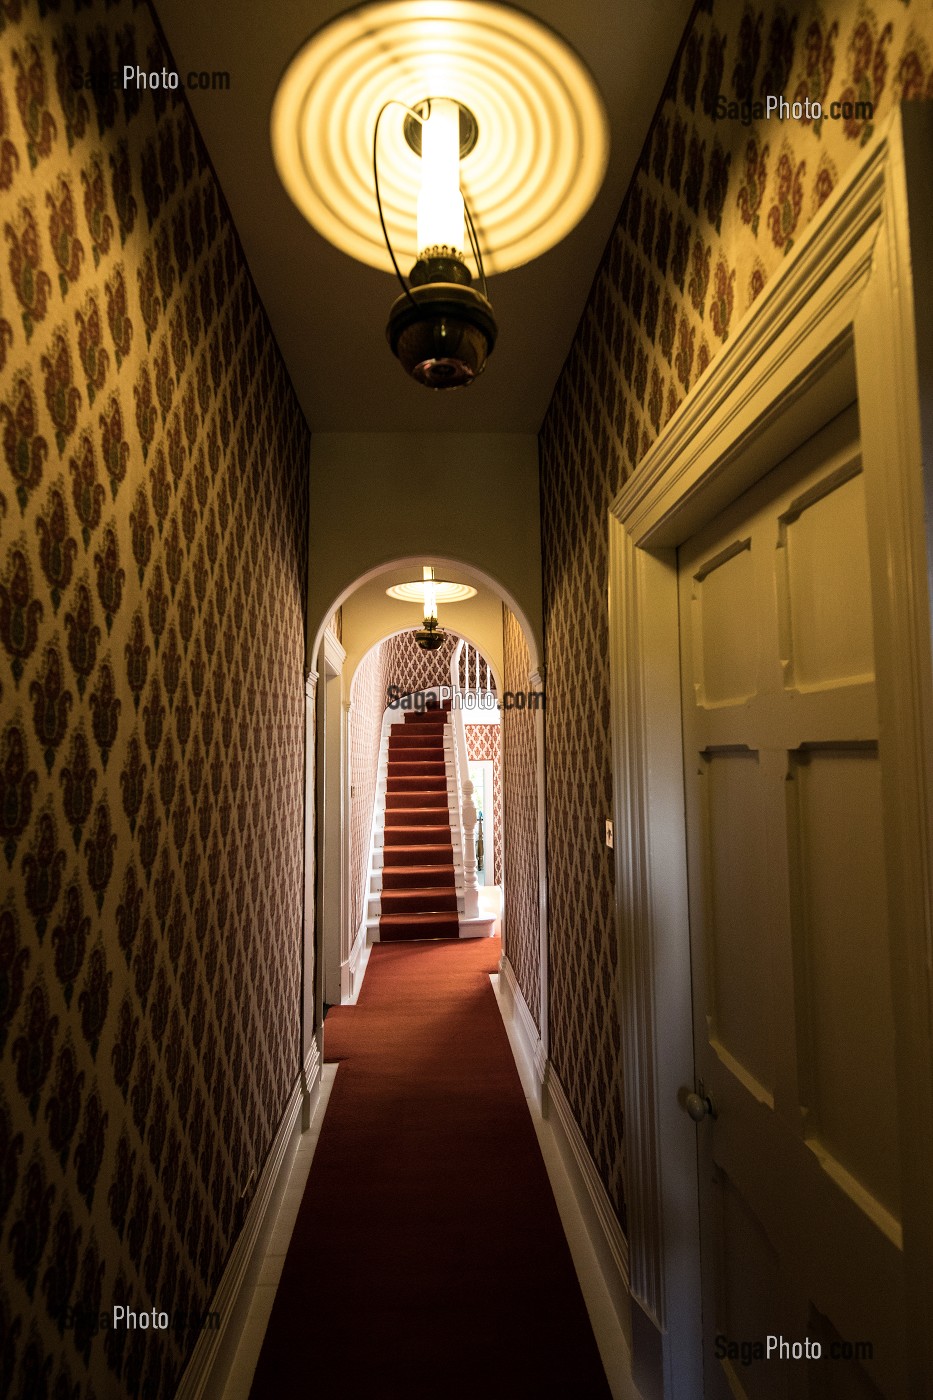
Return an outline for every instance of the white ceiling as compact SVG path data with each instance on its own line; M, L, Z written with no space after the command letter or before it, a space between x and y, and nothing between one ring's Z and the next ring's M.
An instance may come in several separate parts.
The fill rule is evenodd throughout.
M582 222L559 246L532 263L490 279L490 292L499 325L499 341L483 377L468 390L431 392L408 379L387 347L384 332L388 310L399 289L393 276L362 265L335 249L306 223L282 188L272 161L268 120L278 79L295 51L311 33L348 7L323 0L277 0L265 7L245 0L155 0L178 71L228 69L232 80L229 92L190 94L193 110L228 201L254 277L312 431L372 431L537 432L692 7L689 0L633 0L626 5L599 0L531 0L522 7L555 28L589 64L605 100L611 123L612 147L603 189Z

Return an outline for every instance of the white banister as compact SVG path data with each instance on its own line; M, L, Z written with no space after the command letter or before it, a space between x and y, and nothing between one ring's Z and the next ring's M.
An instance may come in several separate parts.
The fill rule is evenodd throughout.
M479 908L475 844L476 810L472 797L473 785L469 777L469 767L463 710L456 704L450 711L450 718L454 731L454 747L458 789L460 796L459 810L464 886L464 917L469 918L478 918ZM458 657L456 652L451 660L452 682L455 693L459 691Z

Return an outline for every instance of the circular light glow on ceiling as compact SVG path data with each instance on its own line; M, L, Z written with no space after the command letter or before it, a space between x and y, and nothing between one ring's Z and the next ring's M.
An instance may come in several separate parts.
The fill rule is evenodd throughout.
M331 243L366 264L392 271L378 217L372 167L373 135L378 112L390 98L414 108L430 97L452 97L469 107L478 125L478 142L461 161L461 186L475 221L488 274L525 264L559 242L581 220L600 188L608 159L609 125L603 102L587 67L554 31L508 5L471 0L390 0L356 8L323 27L301 48L284 73L273 104L271 127L275 163L288 193L309 222ZM421 162L404 137L404 108L393 104L380 120L378 147L380 188L389 236L404 271L416 260L416 211Z
M453 603L463 601L476 596L477 590L469 585L435 580L434 587L437 603ZM415 582L399 584L385 590L388 596L401 601L424 604L424 580Z

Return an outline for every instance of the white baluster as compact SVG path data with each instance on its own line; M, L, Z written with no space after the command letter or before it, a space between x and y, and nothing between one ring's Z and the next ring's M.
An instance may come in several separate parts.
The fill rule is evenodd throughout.
M475 847L475 832L477 813L472 797L474 786L470 779L466 778L462 784L462 821L464 884L464 913L467 918L477 917L479 913L478 888Z

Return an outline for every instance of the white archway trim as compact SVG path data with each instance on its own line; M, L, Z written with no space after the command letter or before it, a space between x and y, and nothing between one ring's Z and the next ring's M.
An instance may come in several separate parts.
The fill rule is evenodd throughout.
M490 590L506 604L519 622L528 646L532 669L537 669L540 656L538 642L527 614L515 597L497 578L476 566L454 558L430 555L436 569L456 571L467 582ZM309 627L317 624L310 656L315 657L330 618L362 585L403 568L420 568L425 561L426 555L410 555L388 560L361 574L334 599L318 619L309 619Z

